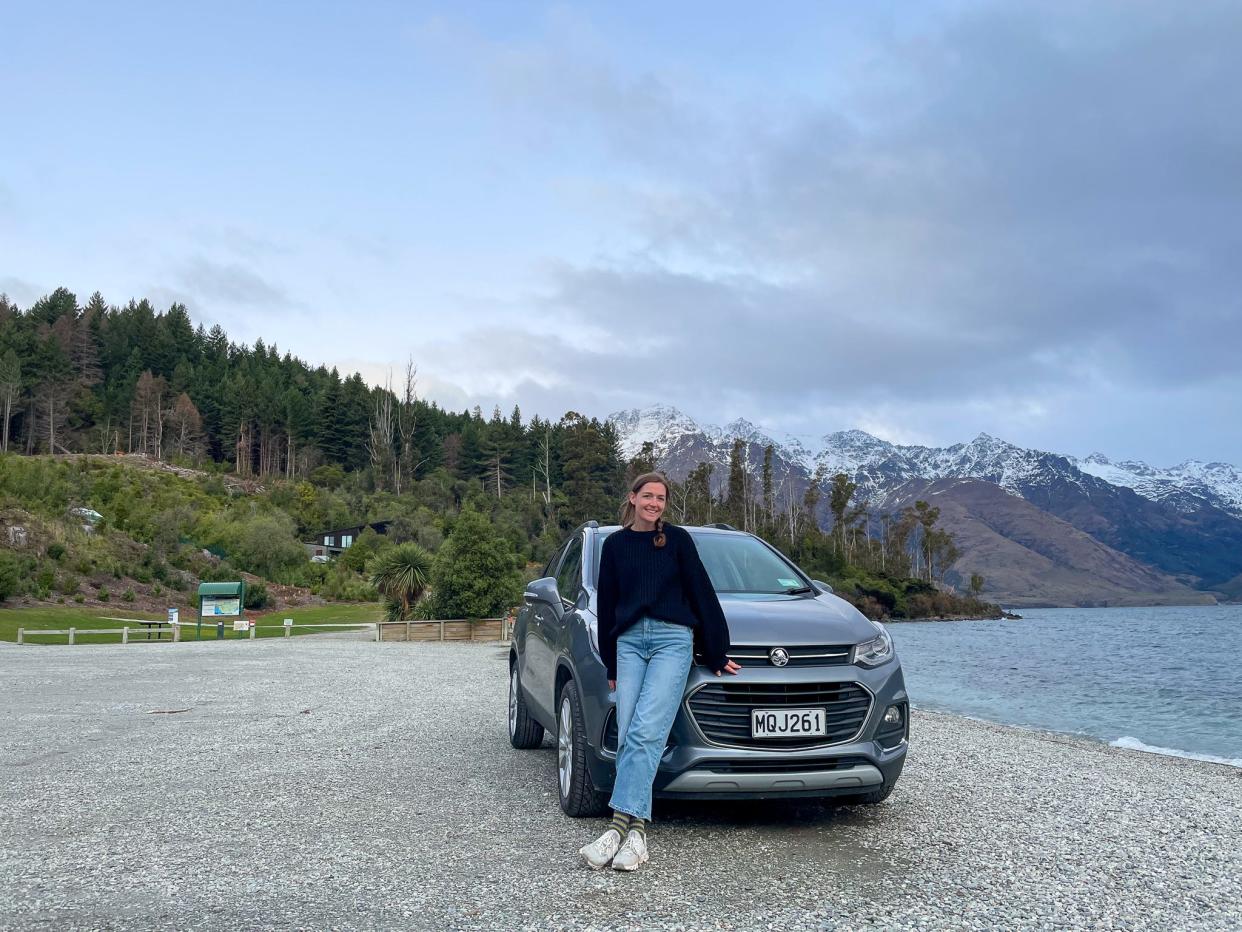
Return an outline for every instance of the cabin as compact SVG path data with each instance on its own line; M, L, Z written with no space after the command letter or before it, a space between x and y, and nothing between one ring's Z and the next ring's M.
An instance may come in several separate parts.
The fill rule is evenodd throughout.
M392 521L385 520L324 531L316 535L314 540L303 542L312 562L325 562L340 555L344 550L348 549L367 527L372 528L377 534L386 535Z

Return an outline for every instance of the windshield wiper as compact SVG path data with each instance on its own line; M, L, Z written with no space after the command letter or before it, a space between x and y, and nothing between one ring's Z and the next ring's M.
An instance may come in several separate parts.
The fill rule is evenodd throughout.
M785 594L793 595L810 593L815 591L813 587L808 586L789 588L784 590Z

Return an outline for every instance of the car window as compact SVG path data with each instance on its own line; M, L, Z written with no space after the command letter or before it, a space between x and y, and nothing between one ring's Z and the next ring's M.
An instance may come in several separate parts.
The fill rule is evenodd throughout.
M571 602L576 599L580 588L582 553L582 536L576 536L570 543L561 562L556 576L558 590L562 598Z
M572 540L562 545L553 555L544 569L543 573L543 577L550 577L555 575L556 569L569 546Z
M807 585L806 577L790 563L758 539L749 535L700 533L691 533L701 559L717 592L758 593L780 593ZM599 553L603 547L597 546L595 557L596 577L598 573ZM598 536L601 542L606 534L602 533Z

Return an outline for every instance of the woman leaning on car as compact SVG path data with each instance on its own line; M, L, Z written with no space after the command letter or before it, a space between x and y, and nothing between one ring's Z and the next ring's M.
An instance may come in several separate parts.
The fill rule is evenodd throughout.
M668 480L654 471L636 477L621 508L621 530L608 536L602 547L598 584L599 647L611 688L615 689L618 744L615 781L610 803L614 815L603 836L579 850L590 867L633 871L649 859L645 827L651 816L652 785L685 688L697 640L705 663L717 674L736 674L740 667L728 659L729 631L721 606L689 533L662 520L668 497Z

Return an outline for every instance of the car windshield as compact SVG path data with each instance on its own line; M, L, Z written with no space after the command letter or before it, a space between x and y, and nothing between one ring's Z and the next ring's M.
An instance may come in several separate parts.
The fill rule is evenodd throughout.
M692 533L694 542L717 593L745 593L766 594L783 593L808 586L806 578L788 562L755 537L739 534ZM595 560L596 578L601 547L596 547ZM599 540L601 543L610 531L601 533Z

